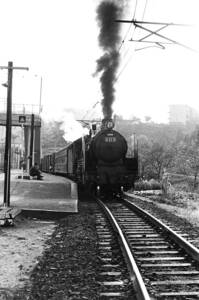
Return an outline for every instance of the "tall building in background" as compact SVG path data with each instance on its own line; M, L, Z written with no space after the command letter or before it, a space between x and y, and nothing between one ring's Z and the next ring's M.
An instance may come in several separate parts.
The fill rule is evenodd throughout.
M185 125L186 124L190 123L195 124L199 123L199 112L191 107L187 105L179 104L175 104L177 105L169 105L169 123L171 124L180 123Z

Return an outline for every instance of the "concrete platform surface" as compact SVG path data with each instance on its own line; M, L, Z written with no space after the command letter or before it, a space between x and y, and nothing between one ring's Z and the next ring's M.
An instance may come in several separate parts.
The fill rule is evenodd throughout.
M78 211L78 201L77 188L76 183L66 178L49 174L43 173L43 180L25 179L17 179L22 174L20 170L11 170L10 202L10 206L16 208L28 210L28 209L33 210L54 211L61 212L72 212L74 213ZM0 206L4 205L3 204L4 194L4 173L0 173Z

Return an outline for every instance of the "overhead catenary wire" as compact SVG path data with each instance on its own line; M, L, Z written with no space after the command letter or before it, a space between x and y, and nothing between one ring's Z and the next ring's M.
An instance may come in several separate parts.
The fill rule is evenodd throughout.
M133 53L132 53L125 64L124 65L123 67L118 74L115 81L118 81L119 78L126 68L133 56Z
M164 49L167 48L163 45L169 45L173 44L181 46L192 51L195 50L179 42L164 35L159 33L162 30L169 26L187 26L184 24L178 24L162 22L154 22L144 21L148 4L148 0L145 0L144 9L142 15L141 20L137 20L138 0L136 0L135 3L133 17L131 20L116 20L116 22L130 23L119 47L119 52L123 52L123 56L120 57L125 60L121 62L124 64L119 69L115 79L116 82L123 73L129 64L135 52L134 51L145 49L151 47L156 47L160 49ZM127 46L127 49L124 48L124 45L128 38L131 33L131 39L127 41L136 42L136 45L133 52L128 58L129 51L131 46ZM137 44L140 43L144 43L149 45L138 48ZM156 26L156 29L150 30L147 25L152 25ZM141 37L140 38L140 33L145 31L148 33ZM150 40L145 40L150 37L153 38ZM158 37L157 41L153 37ZM135 32L137 38L134 38ZM157 28L157 26L160 27L161 28ZM134 29L133 31L132 33L132 29Z
M120 51L129 33L131 29L133 24L131 23L128 29L127 30L125 36L124 34L124 38L123 38L121 43L119 47L119 51ZM134 8L134 12L132 20L136 19L135 18L137 8L138 0L136 0L135 7ZM134 29L135 31L135 28Z
M116 78L116 82L117 81L124 71L130 62L133 56L133 54L132 53L126 62L125 62L123 66L120 70ZM131 22L129 27L125 35L119 48L119 52L120 51L123 45L129 34L133 24L133 22ZM138 6L138 0L136 0L134 10L132 21L136 19L136 15ZM148 0L146 0L142 16L142 21L144 18L147 6ZM132 40L133 38L135 33L136 27L135 25L131 37ZM128 54L130 47L128 47L127 51L125 53L124 57Z
M182 43L175 41L177 40L171 39L169 38L164 35L159 34L158 31L163 29L164 27L164 26L159 29L155 30L155 31L145 27L143 24L149 25L147 24L158 25L165 25L165 27L170 26L189 26L185 24L180 24L161 22L150 22L146 21L128 20L117 20L114 22L129 23L133 23L135 27L137 27L141 29L150 33L150 34L144 37L143 39L144 39L149 36L154 35L155 35L161 38L170 42L172 43L170 44L176 44L185 48L192 51L197 52L196 50ZM132 41L134 41L134 39L129 40ZM140 43L141 41L142 43L142 39L140 39ZM136 40L137 43L139 40ZM157 43L156 41L155 43ZM161 43L160 41L159 43ZM141 24L143 25L140 25Z
M143 21L145 16L147 5L148 4L148 0L146 0L145 3L145 4L143 12L141 19L141 21ZM135 28L134 33L136 29L136 25ZM139 31L138 34L139 36ZM133 34L132 37L133 39ZM136 48L135 50L137 50ZM135 19L135 18L134 17L134 19Z
M152 46L148 46L141 48L136 48L135 51L141 50L144 49L151 47L157 47L163 49L164 49L166 48L162 45L165 44L166 44L166 43L161 41L161 43L156 41L147 41L146 39L153 35L154 33L153 31L153 33L149 33L149 34L137 40L136 40L132 38L128 41L130 41L145 43L150 43L151 45ZM165 24L165 25L155 31L155 33L156 33L165 28L168 27L168 24ZM169 43L167 43L168 44L172 44L171 42Z
M88 117L88 113L94 110L94 109L97 105L98 103L99 105L100 101L98 101L93 104L95 105L92 105L92 107L88 109L84 115L83 115L82 119L84 120L86 117L87 115Z
M176 41L176 40L171 39L163 35L162 35L155 31L153 31L145 27L138 24L136 24L136 26L148 32L157 36L170 42L173 44L175 44L183 47L189 50L196 52L197 51L192 48L188 46L186 46L186 45ZM174 23L173 25L175 25Z
M130 20L117 20L116 22L130 23L130 24L134 25L134 30L131 37L130 42L141 43L147 43L152 45L142 47L140 48L135 47L134 51L142 50L151 47L157 47L161 49L165 49L165 45L172 45L172 44L180 46L194 52L198 52L198 51L186 45L168 37L164 35L158 33L159 31L164 29L169 26L191 26L187 24L177 24L170 22L171 23L161 22L154 22L144 21L145 14L147 8L148 0L145 1L145 4L141 20L136 20L136 14L138 3L138 1L136 0L136 3L134 11L133 18ZM116 79L117 81L121 75L126 68L132 58L132 54L126 63L125 62L123 67L120 70ZM148 34L140 38L134 38L135 32L138 27L139 29L138 34L139 36L140 31L146 31L149 33ZM132 27L130 25L120 46L120 50L124 44ZM151 30L144 25L162 25L162 27L155 30ZM156 36L162 39L161 41L157 41L153 40L145 40L151 36ZM128 53L130 48L128 46L128 49L126 53Z

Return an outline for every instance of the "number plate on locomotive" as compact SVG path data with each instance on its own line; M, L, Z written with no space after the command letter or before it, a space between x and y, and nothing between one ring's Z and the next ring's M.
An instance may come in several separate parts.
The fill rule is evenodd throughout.
M116 137L105 137L105 142L112 143L112 142L116 142Z

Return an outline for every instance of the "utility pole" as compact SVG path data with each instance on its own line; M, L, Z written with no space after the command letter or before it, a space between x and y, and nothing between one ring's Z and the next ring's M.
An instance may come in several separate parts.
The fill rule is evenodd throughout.
M22 67L13 67L13 62L8 62L8 66L0 66L0 69L7 69L8 71L7 93L7 107L6 128L6 134L5 145L4 166L4 171L5 175L4 180L4 199L3 204L6 208L10 206L10 178L11 158L11 139L12 119L12 83L13 71L14 69L25 70L29 70L28 68Z

